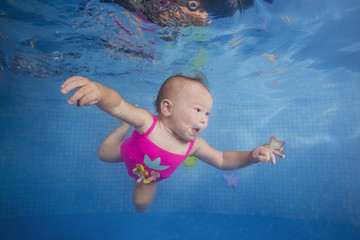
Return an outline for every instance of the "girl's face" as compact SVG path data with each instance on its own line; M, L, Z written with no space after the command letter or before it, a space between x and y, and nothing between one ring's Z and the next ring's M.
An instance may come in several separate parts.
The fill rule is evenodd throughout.
M181 139L185 141L191 141L200 134L199 133L207 127L208 119L210 113L213 105L213 100L209 92L202 84L195 82L186 81L172 101L173 105L170 118L170 129Z

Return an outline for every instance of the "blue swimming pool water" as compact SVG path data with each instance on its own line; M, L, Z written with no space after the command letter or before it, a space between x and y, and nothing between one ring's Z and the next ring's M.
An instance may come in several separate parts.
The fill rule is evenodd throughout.
M356 0L336 1L284 1L276 0L271 4L257 0L252 7L231 17L215 19L210 26L167 29L139 21L135 16L116 4L97 1L76 1L8 0L0 2L0 178L1 184L0 207L0 239L140 239L144 238L178 239L360 239L360 160L357 154L360 134L360 80L359 6ZM158 88L167 77L180 72L191 75L191 70L199 70L207 76L215 102L209 126L201 135L213 146L221 150L249 150L259 145L270 142L270 136L286 143L284 147L286 158L275 165L264 164L229 172L217 170L199 161L192 167L181 166L169 180L161 183L153 204L146 214L136 214L130 201L133 184L122 164L107 164L99 161L96 156L97 148L105 136L119 125L117 121L94 107L78 109L66 104L67 97L60 94L60 85L69 76L82 75L113 88L130 102L153 111L153 104ZM238 176L237 187L227 185L223 175Z

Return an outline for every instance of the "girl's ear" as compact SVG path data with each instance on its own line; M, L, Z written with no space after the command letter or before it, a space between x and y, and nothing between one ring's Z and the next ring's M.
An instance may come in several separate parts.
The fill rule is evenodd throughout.
M173 103L168 99L164 99L161 101L160 108L161 108L161 112L164 116L168 117L172 114L173 108Z

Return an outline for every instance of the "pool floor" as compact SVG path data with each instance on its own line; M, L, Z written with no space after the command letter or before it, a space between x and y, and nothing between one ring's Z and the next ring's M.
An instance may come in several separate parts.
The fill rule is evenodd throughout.
M259 239L263 240L270 239L282 240L319 239L333 240L337 239L346 240L356 240L360 239L360 229L351 225L321 221L310 221L292 220L280 218L273 218L255 217L232 215L207 214L131 213L120 213L118 214L96 214L61 216L38 217L0 220L0 239L4 240L29 239L197 239L215 239Z

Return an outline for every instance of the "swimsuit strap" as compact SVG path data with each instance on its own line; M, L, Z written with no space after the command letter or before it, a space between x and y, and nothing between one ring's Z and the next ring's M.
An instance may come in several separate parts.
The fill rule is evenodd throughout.
M149 137L147 136L152 132L155 127L157 120L158 120L156 116L154 114L153 117L154 120L151 126L144 135L145 137ZM196 139L195 137L195 139L191 141L188 149L185 155L187 155L185 156L189 155L190 151L191 151Z
M158 119L157 118L154 114L153 117L154 120L151 126L144 135L144 136L149 137L147 136L151 133L155 126Z
M195 142L196 138L195 139L191 141L189 146L188 150L185 155L188 156Z

